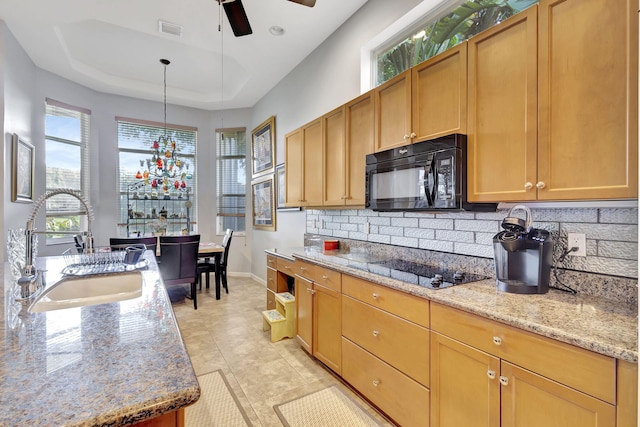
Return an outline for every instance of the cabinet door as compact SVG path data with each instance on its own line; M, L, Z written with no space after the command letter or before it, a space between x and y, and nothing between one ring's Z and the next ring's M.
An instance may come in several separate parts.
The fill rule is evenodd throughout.
M468 201L512 201L535 200L537 136L537 7L533 6L498 25L475 36L468 41ZM524 188L528 182L532 189Z
M500 427L500 363L499 359L481 351L431 331L431 427L458 427L463 426L486 427ZM540 406L536 405L534 410L541 410Z
M501 381L503 385L501 389L502 427L614 427L616 422L614 406L545 378L506 362L501 361Z
M303 199L303 155L302 134L301 129L297 129L285 135L285 205L291 207L300 207Z
M365 205L365 187L366 155L374 152L374 128L375 124L374 115L374 91L370 91L346 104L345 109L346 135L346 163L347 167L346 194L346 205L352 206Z
M539 92L540 112L538 148L538 181L545 186L538 190L538 199L551 200L637 198L638 88L638 1L623 0L612 3L600 0L542 0L540 4L539 47Z
M322 125L324 128L323 138L324 184L324 206L341 206L345 204L346 174L346 156L345 113L344 106L322 116Z
M303 198L302 206L322 206L323 196L322 197L323 169L322 128L322 120L319 118L302 127L303 155Z
M374 90L375 96L375 106L376 110L375 117L375 151L382 151L394 147L406 145L411 143L411 68L380 86Z
M412 129L417 135L415 140L423 140L433 138L452 133L466 134L467 106L467 43L465 42L438 55L412 68Z
M314 283L313 306L313 355L339 375L341 375L341 327L342 323L341 308L341 294L338 292Z
M296 332L297 340L306 351L312 354L313 324L313 285L311 281L300 277L296 277L295 282L296 316Z

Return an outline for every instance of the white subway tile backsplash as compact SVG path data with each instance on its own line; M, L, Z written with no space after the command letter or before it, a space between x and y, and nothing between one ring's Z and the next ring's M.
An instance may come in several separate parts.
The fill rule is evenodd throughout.
M419 224L420 228L443 229L447 229L452 230L454 227L454 219L428 218L424 219L420 219Z
M509 209L501 209L496 213L478 212L445 212L441 213L399 212L376 212L365 209L326 210L307 210L306 233L317 234L392 245L487 258L493 258L492 238L501 229L502 220L507 214ZM638 273L638 208L532 208L533 227L545 229L560 235L556 244L566 248L566 232L585 233L587 240L587 257L568 257L561 267L573 270L636 278ZM513 211L517 216L523 218L523 211Z
M457 230L469 231L490 232L494 232L496 233L501 230L500 226L501 222L489 220L478 220L456 219L454 225L454 229Z

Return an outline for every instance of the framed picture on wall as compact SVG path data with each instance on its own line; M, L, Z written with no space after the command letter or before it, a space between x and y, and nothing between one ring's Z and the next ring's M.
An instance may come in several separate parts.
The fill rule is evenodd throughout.
M274 171L275 153L275 116L271 116L252 131L252 173L253 177Z
M262 180L252 183L252 192L253 228L271 231L276 231L275 201L274 182L273 175L271 175Z
M35 147L31 144L18 136L17 134L13 134L12 159L12 201L28 203L33 202L34 181Z

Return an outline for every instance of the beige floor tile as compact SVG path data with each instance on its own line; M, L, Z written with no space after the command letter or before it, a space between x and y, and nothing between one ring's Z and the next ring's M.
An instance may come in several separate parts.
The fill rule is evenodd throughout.
M182 302L174 302L173 307L184 342L197 376L221 369L224 373L231 387L254 426L276 427L282 425L272 406L309 394L334 384L338 385L383 425L391 425L323 365L304 351L295 339L287 339L271 344L269 332L262 332L262 312L265 308L265 287L251 278L229 277L229 295L222 291L220 300L216 300L213 288L198 291L198 309L194 310L192 301L187 299Z

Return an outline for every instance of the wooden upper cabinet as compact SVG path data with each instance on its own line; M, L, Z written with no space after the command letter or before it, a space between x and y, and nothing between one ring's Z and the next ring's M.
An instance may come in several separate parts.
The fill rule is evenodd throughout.
M300 128L299 128L285 135L285 206L292 207L296 207L300 206L303 199L303 156L302 133Z
M322 117L323 137L324 169L324 206L339 206L344 205L346 194L346 177L347 170L346 147L345 110L344 106L342 106L326 114Z
M536 184L537 122L537 6L532 7L506 20L500 24L475 36L468 41L468 200L473 202L492 201L519 201L535 199L535 192L525 188L525 183Z
M322 126L322 120L319 118L305 125L301 128L303 148L303 198L300 206L321 206L323 199L323 169L324 165L323 161Z
M347 169L346 194L345 205L352 206L365 205L365 187L366 155L374 152L374 94L372 90L345 104L346 137L346 163Z
M636 0L623 0L612 3L601 0L542 0L539 4L539 98L538 175L538 200L555 200L637 198L638 122L638 4Z
M411 142L411 68L374 89L375 99L375 151L382 151L394 147L406 145Z
M465 42L419 64L412 68L412 132L416 133L414 140L420 141L454 133L466 134L467 124L467 43Z

